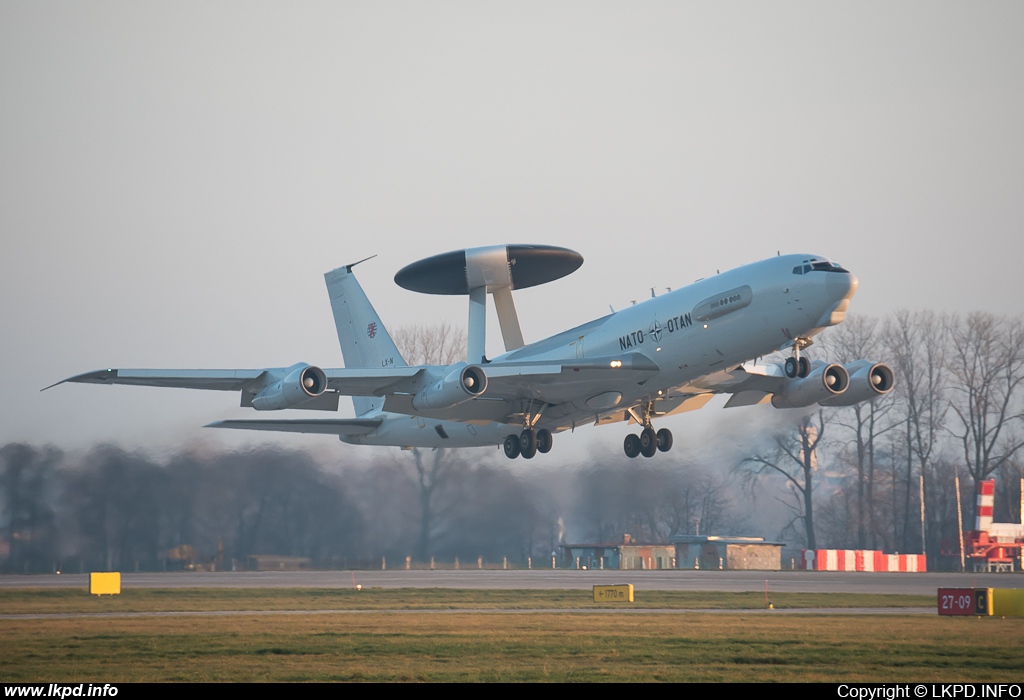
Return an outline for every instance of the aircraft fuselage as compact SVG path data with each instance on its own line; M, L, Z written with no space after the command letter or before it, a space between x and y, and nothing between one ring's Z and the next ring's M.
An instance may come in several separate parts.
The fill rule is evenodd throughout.
M640 382L606 377L592 387L568 382L557 385L544 384L544 402L535 399L539 387L524 382L520 398L525 413L541 412L535 426L555 432L598 420L602 414L642 402L662 400L703 377L771 353L842 321L849 301L857 289L856 276L818 256L785 255L753 263L709 277L500 356L480 365L486 372L507 362L557 361L638 354L656 363L660 371ZM465 405L466 415L458 421L430 417L429 411L415 416L381 412L384 423L372 434L341 437L346 441L361 444L382 444L433 447L500 444L506 435L523 427L489 418L486 393Z

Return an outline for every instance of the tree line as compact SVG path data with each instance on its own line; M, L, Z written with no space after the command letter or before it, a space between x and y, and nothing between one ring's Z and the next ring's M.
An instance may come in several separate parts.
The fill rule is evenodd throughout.
M1020 522L1020 478L1024 476L1021 384L1024 379L1024 323L1021 318L977 312L965 316L899 311L884 318L854 317L818 337L819 357L841 363L872 357L889 363L896 377L895 389L887 396L846 408L819 408L805 411L735 469L749 486L767 478L781 485L792 515L787 535L809 547L862 548L928 553L930 561L955 545L958 531L956 482L960 483L964 530L972 530L979 481L997 479L995 521Z
M495 449L493 459L477 450L425 452L426 460L438 459L428 518L414 454L398 450L364 450L350 463L322 463L304 451L265 448L212 455L183 451L163 460L104 444L79 455L67 455L53 448L14 443L0 447L0 570L9 573L110 570L168 570L194 564L220 569L245 568L253 555L304 557L316 568L380 567L382 560L399 567L408 556L414 561L504 562L524 568L530 560L544 563L565 539L619 542L625 532L645 541L659 541L694 527L708 530L742 524L742 509L728 500L726 477L697 467L675 468L650 464L627 470L619 459L568 472L551 469L512 473Z
M683 534L759 534L797 547L865 548L909 552L926 551L932 561L957 534L955 478L959 477L966 529L972 528L976 482L996 476L996 521L1016 521L1020 518L1018 483L1024 477L1021 384L1024 374L1024 326L1020 318L979 313L961 317L922 312L896 312L884 318L853 317L817 337L812 356L842 363L864 358L888 362L895 372L896 388L884 397L852 407L777 411L763 406L729 410L749 421L741 459L711 455L698 459L682 448L653 460L629 460L618 450L600 450L576 467L510 464L494 450L341 449L339 459L323 461L304 451L266 448L222 453L201 453L184 449L163 459L108 444L70 455L52 447L13 443L0 447L0 570L7 572L163 570L195 563L223 568L244 567L254 555L300 556L324 568L366 567L415 561L511 562L546 561L561 543L620 542L627 532L637 541L655 543ZM445 355L455 357L464 337L446 330ZM433 344L428 330L412 334L424 354ZM787 515L771 526L761 514L780 510Z

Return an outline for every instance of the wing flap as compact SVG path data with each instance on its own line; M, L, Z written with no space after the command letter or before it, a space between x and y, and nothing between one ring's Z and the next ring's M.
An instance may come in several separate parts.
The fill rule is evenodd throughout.
M325 369L324 371L328 379L328 388L346 396L382 396L397 392L416 392L420 387L420 381L426 370L422 367L394 367L385 369Z
M614 357L584 358L561 361L528 361L490 364L482 366L488 377L488 387L483 398L516 399L535 399L553 403L576 399L587 392L589 384L594 384L594 390L607 390L608 382L642 383L658 373L660 369L657 363L638 353L631 353L626 355Z
M364 435L374 432L381 424L383 419L289 419L285 420L224 420L208 424L203 427L271 431L339 435Z
M734 393L723 407L727 408L756 405L767 403L771 401L772 393L758 390L747 390Z

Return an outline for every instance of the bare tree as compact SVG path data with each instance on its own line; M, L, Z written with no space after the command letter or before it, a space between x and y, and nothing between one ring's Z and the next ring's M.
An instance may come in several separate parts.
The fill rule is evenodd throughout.
M900 310L887 319L884 334L897 379L895 392L899 400L900 423L904 427L906 463L903 515L903 549L910 549L911 494L916 492L913 475L915 468L920 479L926 506L926 516L930 521L927 530L937 532L935 500L932 495L932 482L936 479L934 462L945 420L948 404L947 399L949 373L946 368L949 348L948 323L931 311L915 312ZM932 536L924 545L933 555L938 542ZM894 462L898 461L894 452Z
M822 440L828 422L823 409L819 409L816 414L807 414L798 419L792 430L777 434L774 438L774 446L767 451L745 459L740 463L739 468L750 482L754 482L767 475L782 476L792 496L792 500L786 504L794 514L792 523L802 520L807 549L817 549L814 525L813 495L815 486L814 477L817 467L817 449Z
M859 548L873 547L878 529L876 520L877 506L875 502L876 488L877 446L878 437L894 426L885 419L894 402L890 394L867 402L858 403L839 413L847 418L836 418L836 424L848 429L853 435L853 460L857 477L855 507L855 520L856 542ZM880 349L878 319L862 316L852 316L823 338L831 360L843 363L849 363L866 357L876 357Z
M429 364L446 366L465 359L467 344L467 338L465 330L445 322L440 324L403 326L397 329L393 336L395 343L408 365L422 365Z
M952 344L950 368L956 380L951 406L959 421L961 430L953 433L960 439L967 469L974 480L977 494L979 484L1013 457L1024 444L1018 428L1024 416L1020 411L1020 390L1024 377L1024 323L1021 318L998 317L988 313L976 312L949 325Z
M454 327L447 323L433 325L413 325L399 328L393 335L396 345L409 365L429 364L446 366L459 361L466 356L466 334L463 329ZM420 448L413 448L411 452L418 485L421 514L417 558L424 562L430 555L432 532L435 517L434 502L438 488L443 484L446 470L452 465L451 456L442 448L435 449L428 460Z
M623 534L630 533L639 542L665 542L674 535L721 533L725 529L745 526L745 521L729 494L727 482L720 476L691 464L657 465L644 463L624 472L619 463L599 463L578 475L576 491L580 494L577 509L579 517L588 524L588 536L604 542L619 541Z

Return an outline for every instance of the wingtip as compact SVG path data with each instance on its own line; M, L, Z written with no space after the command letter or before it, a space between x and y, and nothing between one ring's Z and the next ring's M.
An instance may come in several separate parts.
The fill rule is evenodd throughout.
M46 387L40 390L41 392L64 383L87 383L106 384L111 383L111 379L116 379L118 375L118 369L108 368L106 369L96 370L68 377Z

